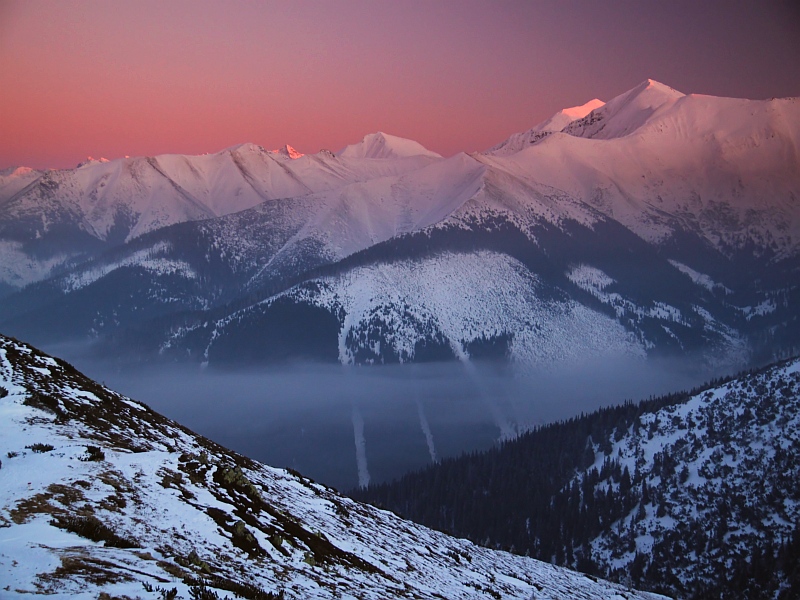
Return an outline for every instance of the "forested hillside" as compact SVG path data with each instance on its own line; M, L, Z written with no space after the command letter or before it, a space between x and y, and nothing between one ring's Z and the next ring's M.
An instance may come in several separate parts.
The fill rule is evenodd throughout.
M352 492L353 497L387 507L413 520L489 546L502 548L640 587L684 598L796 598L800 592L800 374L800 361L795 360L692 391L606 409L541 428L484 453L448 460L394 482Z

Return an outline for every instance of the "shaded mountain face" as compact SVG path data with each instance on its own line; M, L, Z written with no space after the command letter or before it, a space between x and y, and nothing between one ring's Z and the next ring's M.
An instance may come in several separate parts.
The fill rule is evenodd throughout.
M77 372L70 365L15 340L0 336L0 535L4 598L43 593L55 598L139 597L144 598L182 597L303 598L456 598L495 597L527 599L531 597L598 599L603 598L656 599L655 595L637 592L538 561L476 546L403 520L390 513L355 502L296 473L266 467L227 450L150 410L147 406L113 392Z
M490 546L512 548L518 552L680 598L795 598L800 590L800 438L800 360L795 359L693 392L612 408L539 429L485 453L447 460L391 484L378 485L353 492L353 497L382 505L428 526L445 529Z
M550 133L516 151L510 142L503 151L440 158L413 142L378 133L334 155L326 153L292 159L248 148L250 160L286 167L274 173L306 188L229 215L158 228L3 299L0 324L4 330L41 343L69 339L99 339L104 353L207 361L215 365L308 358L354 364L483 358L507 360L526 367L598 357L670 355L696 357L706 368L769 359L800 346L798 319L800 214L800 100L755 101L687 95L649 80L605 104L595 102L561 112L539 128ZM221 189L202 205L219 207L233 193ZM204 159L225 162L246 150L239 147ZM180 189L190 189L188 174Z

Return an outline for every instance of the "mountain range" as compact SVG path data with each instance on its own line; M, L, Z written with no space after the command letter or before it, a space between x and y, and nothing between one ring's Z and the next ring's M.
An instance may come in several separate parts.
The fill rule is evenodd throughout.
M206 156L165 156L90 162L66 171L8 170L0 181L0 248L6 294L0 307L0 330L40 343L91 338L104 354L237 365L300 358L355 364L442 360L501 359L527 368L600 357L694 356L709 369L771 359L797 349L800 221L800 100L794 98L757 101L684 94L649 79L606 103L597 100L566 110L482 153L443 158L414 142L377 132L337 153L302 155L290 149L269 152L251 143Z

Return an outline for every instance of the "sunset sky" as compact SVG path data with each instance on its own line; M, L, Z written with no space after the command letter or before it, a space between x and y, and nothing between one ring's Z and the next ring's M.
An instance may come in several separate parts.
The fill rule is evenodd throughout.
M135 1L0 1L0 168L21 165L43 168L71 167L87 156L115 158L126 155L214 152L245 140L273 149L288 143L307 154L325 148L336 150L377 130L414 139L442 155L483 150L565 108L597 97L606 101L650 77L684 92L755 98L800 96L800 15L791 2L684 1L473 1L401 0L279 2Z

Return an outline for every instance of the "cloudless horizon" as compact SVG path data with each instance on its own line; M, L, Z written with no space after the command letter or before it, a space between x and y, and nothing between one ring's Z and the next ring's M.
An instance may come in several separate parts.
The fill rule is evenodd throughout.
M686 93L753 98L800 96L800 11L790 2L671 1L662 3L615 0L609 2L525 1L492 2L411 0L395 3L380 1L303 2L109 1L0 0L0 167L69 168L89 156L113 158L170 153L203 154L248 141L273 149L289 144L304 153L337 150L377 130L412 139L443 155L484 150L568 107L596 98L606 101L650 77Z

